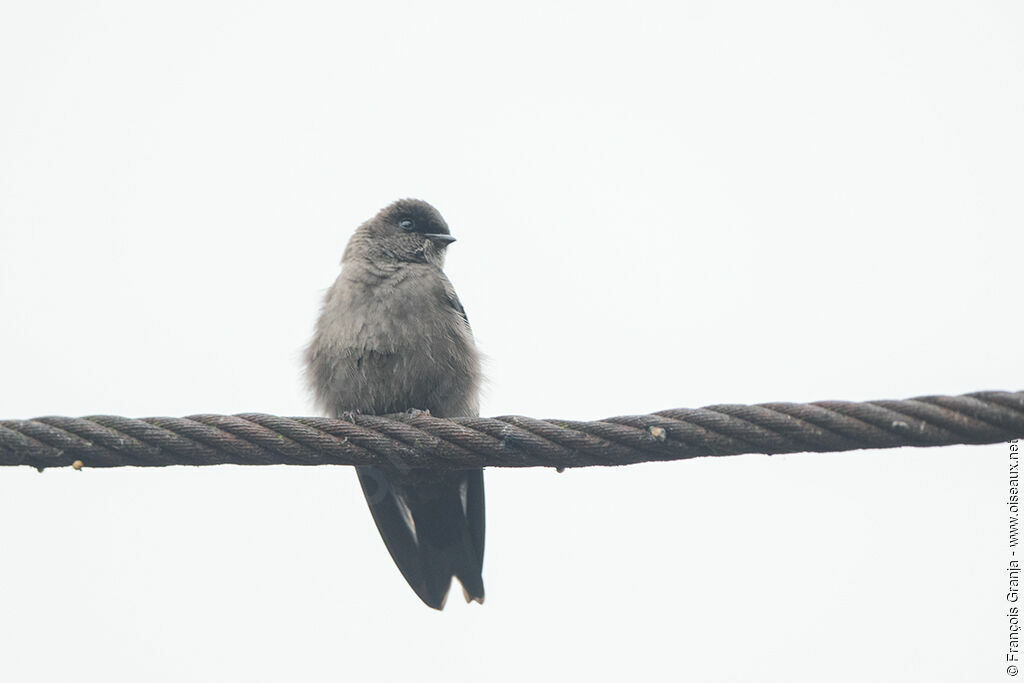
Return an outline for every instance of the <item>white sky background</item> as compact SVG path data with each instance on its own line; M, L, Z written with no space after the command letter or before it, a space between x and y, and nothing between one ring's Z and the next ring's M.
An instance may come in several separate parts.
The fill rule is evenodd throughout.
M877 2L517 3L501 10L477 3L262 3L4 2L0 17L0 418L109 413L137 416L256 411L298 416L313 411L301 380L300 355L352 228L394 199L414 195L437 205L457 237L447 265L489 362L483 413L583 419L726 402L882 398L1024 387L1020 304L1024 169L1024 6L1017 2ZM349 468L249 467L0 471L0 679L7 681L210 681L465 680L936 681L999 680L1006 677L1007 445L740 457L613 469L488 471L487 604L466 606L457 587L444 614L423 607L391 563Z

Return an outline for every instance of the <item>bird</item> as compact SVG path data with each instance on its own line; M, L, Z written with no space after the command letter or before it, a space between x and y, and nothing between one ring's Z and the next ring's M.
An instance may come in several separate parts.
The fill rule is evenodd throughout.
M418 199L399 199L356 228L343 253L340 275L326 293L312 339L305 352L306 374L317 408L336 418L422 411L437 417L478 416L482 362L464 308L443 269L448 246L455 241L445 220L431 204ZM454 576L461 584L466 601L484 602L482 571L485 529L483 469L439 471L389 464L355 468L373 519L388 551L407 582L426 605L442 610Z

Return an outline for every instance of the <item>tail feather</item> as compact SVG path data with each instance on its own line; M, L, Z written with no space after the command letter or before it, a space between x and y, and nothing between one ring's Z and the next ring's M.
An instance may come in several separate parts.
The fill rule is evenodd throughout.
M360 483L379 531L393 559L410 586L427 605L439 610L444 607L453 575L459 579L467 599L482 603L484 598L482 571L484 533L484 507L482 470L451 472L420 472L398 473L371 467L356 467Z

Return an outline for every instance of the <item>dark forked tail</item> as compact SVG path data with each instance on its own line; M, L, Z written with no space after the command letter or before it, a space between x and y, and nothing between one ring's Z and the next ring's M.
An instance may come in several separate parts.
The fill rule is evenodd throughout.
M467 601L484 602L482 571L485 527L483 473L481 469L452 472L428 471L396 472L374 467L356 467L360 482L375 522L389 552L408 583L427 605L439 610L444 607L453 575L459 579Z

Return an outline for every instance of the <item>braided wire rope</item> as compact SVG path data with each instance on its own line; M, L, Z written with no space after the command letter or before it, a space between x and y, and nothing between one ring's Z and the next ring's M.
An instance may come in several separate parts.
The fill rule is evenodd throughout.
M245 465L374 465L401 468L464 469L482 467L574 467L618 465L753 453L833 452L860 449L994 443L1024 436L1024 392L985 391L961 395L861 402L767 403L752 405L714 405L696 409L672 409L644 415L614 417L596 421L544 420L524 416L437 418L421 411L383 416L353 414L346 419L277 416L257 413L140 418L103 415L75 418L56 416L0 421L0 466L26 465L42 469L61 466L96 467L241 464Z

